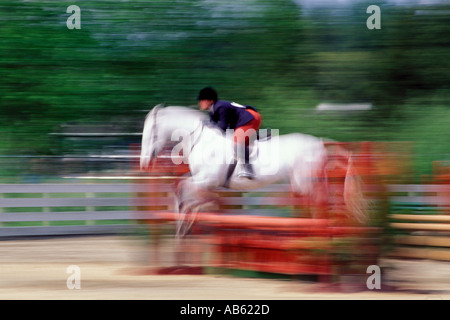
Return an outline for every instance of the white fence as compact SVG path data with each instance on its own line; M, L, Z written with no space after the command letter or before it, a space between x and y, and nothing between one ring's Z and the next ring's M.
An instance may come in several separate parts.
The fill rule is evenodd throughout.
M114 233L120 232L149 217L146 213L152 210L173 211L173 184L127 183L108 184L104 183L74 183L72 184L0 184L0 237L17 236L37 236ZM424 220L419 215L443 215L445 220L442 228L450 231L450 226L445 224L449 218L450 198L450 185L390 185L388 189L391 205L392 220L402 220L403 214L414 214L418 220ZM223 197L225 205L233 206L229 211L233 213L259 214L268 215L273 208L288 199L289 188L285 185L272 185L260 190L244 191L223 191L231 193L227 197ZM394 221L390 226L396 229L405 229ZM414 228L423 225L413 224Z
M97 184L0 184L0 237L17 236L42 236L59 235L116 233L126 229L135 224L137 220L146 218L136 208L148 205L148 201L143 197L135 196L140 192L149 192L149 186L145 184Z

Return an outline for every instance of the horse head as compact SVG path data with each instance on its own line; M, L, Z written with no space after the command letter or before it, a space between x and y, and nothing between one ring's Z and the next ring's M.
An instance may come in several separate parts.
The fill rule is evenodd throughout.
M159 151L158 146L156 142L158 133L157 122L157 115L162 106L161 104L158 104L148 113L145 120L144 125L142 136L141 150L140 161L140 170L148 170L149 166L153 159L155 159Z
M176 141L180 131L190 133L197 127L200 122L206 118L205 114L197 110L186 107L169 106L164 108L160 103L154 107L148 114L145 120L142 138L140 161L140 166L141 170L147 170L152 162L168 141Z

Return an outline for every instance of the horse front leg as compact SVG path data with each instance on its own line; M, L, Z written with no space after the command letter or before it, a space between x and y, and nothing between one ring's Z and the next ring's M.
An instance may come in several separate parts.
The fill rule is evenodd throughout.
M175 202L175 207L177 211L176 231L176 235L177 239L184 237L188 234L197 216L197 212L199 211L201 207L203 202L196 185L192 177L180 182L176 190Z
M202 261L202 244L198 240L193 231L194 222L196 223L199 212L205 209L205 204L209 204L212 202L211 197L204 198L204 193L198 191L202 189L198 187L193 180L189 178L183 181L177 186L176 193L176 207L178 211L175 234L175 258L178 264L178 265L195 264Z
M176 233L178 237L183 237L187 235L196 219L199 212L204 212L205 210L214 211L218 203L218 196L213 192L198 185L193 179L189 178L180 183L176 192L176 205L178 216Z

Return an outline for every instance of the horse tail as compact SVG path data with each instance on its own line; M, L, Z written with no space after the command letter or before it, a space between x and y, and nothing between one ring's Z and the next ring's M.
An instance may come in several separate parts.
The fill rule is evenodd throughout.
M345 203L351 215L356 218L359 223L364 224L366 223L368 218L367 213L367 209L368 205L366 200L363 194L363 182L357 171L354 167L353 162L352 155L351 152L348 156L347 167L344 183L344 190L343 194Z

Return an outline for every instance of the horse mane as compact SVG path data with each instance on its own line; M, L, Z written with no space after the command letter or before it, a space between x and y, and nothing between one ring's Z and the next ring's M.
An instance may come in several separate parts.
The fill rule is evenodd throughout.
M199 110L192 107L180 106L164 106L158 105L154 107L159 109L159 110L164 112L165 113L169 113L173 112L174 114L182 116L189 115L202 119L207 118L207 114Z

